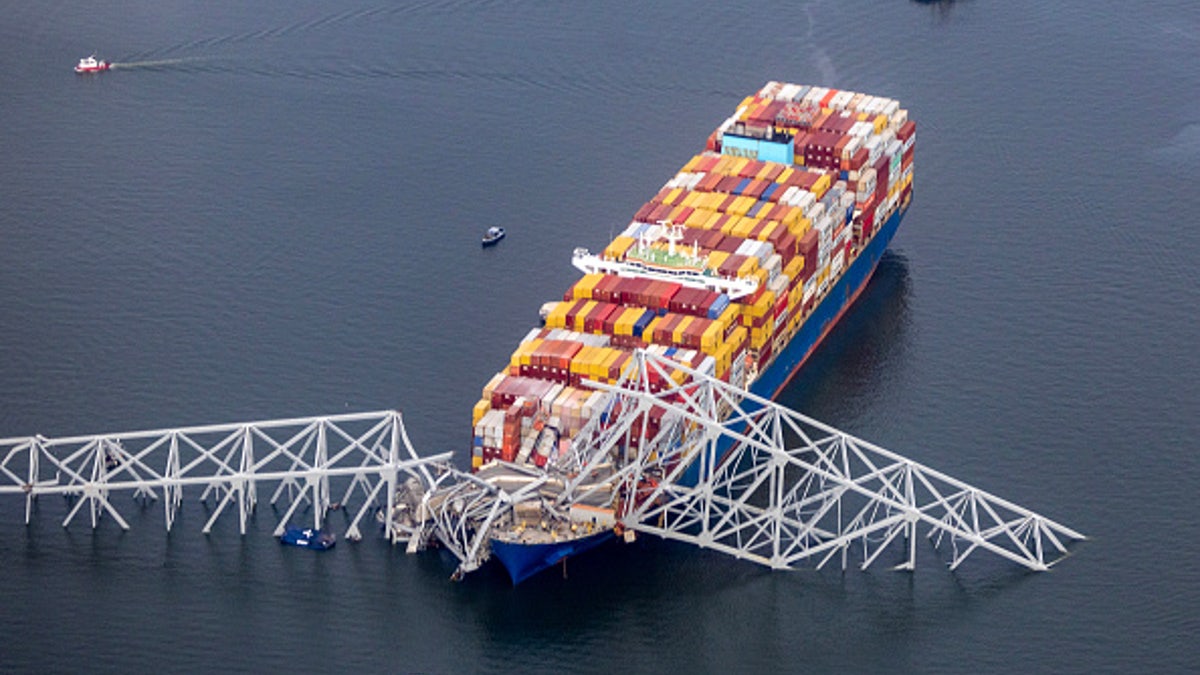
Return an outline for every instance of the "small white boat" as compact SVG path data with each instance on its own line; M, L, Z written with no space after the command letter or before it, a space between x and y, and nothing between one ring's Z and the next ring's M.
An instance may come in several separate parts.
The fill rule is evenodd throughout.
M487 247L495 244L505 237L506 234L504 228L500 227L489 227L482 239L482 246Z
M85 58L81 58L79 62L74 68L75 72L80 74L101 72L109 69L111 64L103 60L97 60L94 54Z

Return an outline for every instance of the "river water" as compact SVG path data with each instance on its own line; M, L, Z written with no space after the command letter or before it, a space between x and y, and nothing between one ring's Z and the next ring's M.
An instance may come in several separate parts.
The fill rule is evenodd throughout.
M978 556L952 574L925 548L915 571L775 572L681 545L644 540L572 562L567 580L552 572L513 589L496 566L450 584L453 560L435 552L410 557L373 537L319 555L280 547L270 536L276 514L261 506L244 539L230 517L202 536L206 508L189 499L172 534L164 535L160 507L118 503L133 528L60 526L66 507L46 499L27 528L20 498L0 501L0 670L30 672L169 670L606 671L1194 672L1200 662L1200 534L1194 514L1200 474L1198 279L1200 191L1200 12L1194 3L893 2L727 3L382 2L130 3L88 8L55 1L0 5L0 436L62 435L399 408L421 453L454 450L465 463L471 405L548 301L578 278L568 261L574 246L602 247L745 96L774 78L898 97L919 124L914 203L870 287L780 401L1060 521L1092 537L1049 574L1033 574ZM92 50L119 65L101 76L76 77L70 66ZM481 252L477 237L491 224L510 230L503 245Z

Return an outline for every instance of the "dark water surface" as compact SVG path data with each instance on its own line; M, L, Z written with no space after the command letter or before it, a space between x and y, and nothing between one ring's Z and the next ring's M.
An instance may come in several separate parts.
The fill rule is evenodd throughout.
M63 503L47 499L28 528L20 498L0 501L0 671L183 670L553 671L1184 672L1200 668L1200 533L1195 515L1200 431L1200 274L1200 10L1195 3L862 2L768 3L342 2L163 3L0 2L0 437L76 434L401 407L419 450L466 452L471 405L536 317L536 309L578 277L568 262L574 246L600 247L690 157L741 98L772 79L831 85L899 98L919 124L914 204L871 286L781 401L1061 521L1093 537L1050 574L1030 574L979 556L952 574L923 549L917 573L838 571L778 573L685 547L645 540L572 563L569 580L550 573L513 590L495 567L451 585L452 561L435 553L411 557L373 538L320 555L280 547L269 535L276 515L262 506L245 539L229 517L204 537L205 508L189 500L173 533L163 535L161 507L119 503L133 530L62 528ZM90 51L127 66L96 77L76 77L70 67ZM477 238L489 224L510 230L504 245L480 252Z

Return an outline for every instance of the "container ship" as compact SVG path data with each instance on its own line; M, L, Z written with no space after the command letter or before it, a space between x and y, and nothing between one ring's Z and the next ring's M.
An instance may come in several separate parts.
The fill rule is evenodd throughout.
M633 349L646 349L766 398L775 398L866 286L911 201L916 125L895 99L823 87L771 82L739 105L707 138L707 145L634 214L628 226L599 253L575 249L572 264L584 274L560 299L542 306L543 323L522 338L506 367L489 380L473 410L472 471L480 478L510 491L557 471L578 432L595 417L603 415L613 395L589 386L593 382L614 383L632 362ZM494 523L488 535L492 554L504 564L514 584L613 537L620 520L618 488L590 490L590 502L556 508L554 487L570 477L562 474L513 506L510 516ZM650 384L661 390L684 382L684 371ZM658 420L650 416L643 431L652 437Z

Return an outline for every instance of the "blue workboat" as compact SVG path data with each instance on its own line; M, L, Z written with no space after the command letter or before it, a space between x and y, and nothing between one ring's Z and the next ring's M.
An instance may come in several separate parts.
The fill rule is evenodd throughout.
M280 543L320 551L328 550L336 544L336 538L333 534L310 528L288 527L280 538Z

